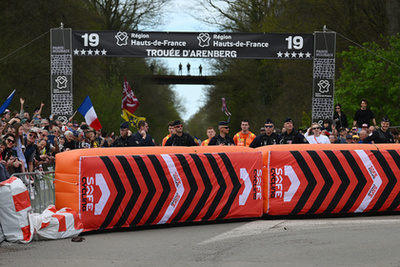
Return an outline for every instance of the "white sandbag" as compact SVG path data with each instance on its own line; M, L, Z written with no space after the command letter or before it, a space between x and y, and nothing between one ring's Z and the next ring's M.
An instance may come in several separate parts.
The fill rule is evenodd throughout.
M69 208L63 208L57 211L54 205L50 205L42 214L30 214L30 221L31 225L35 228L35 240L56 239L69 238L78 236L83 230L83 224L77 213L73 210Z
M15 177L12 177L0 183L0 223L6 240L10 242L17 242L28 243L33 239L34 228L29 223L28 214L33 212L32 211L29 194L27 188L19 178Z

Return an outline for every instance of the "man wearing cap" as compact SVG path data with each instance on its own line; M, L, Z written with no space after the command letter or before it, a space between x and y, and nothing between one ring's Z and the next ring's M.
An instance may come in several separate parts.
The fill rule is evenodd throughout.
M257 136L250 131L249 132L250 125L248 120L242 120L241 124L241 128L242 130L234 135L233 139L236 146L243 146L248 147L251 143L256 137Z
M75 148L78 149L85 148L86 145L87 147L87 143L85 141L85 133L81 130L79 128L74 135L75 143Z
M125 122L121 124L120 129L120 135L114 142L112 146L115 147L126 147L130 146L130 136L128 136L129 124L128 122Z
M179 120L175 120L173 124L175 133L166 141L165 146L196 146L196 142L195 142L193 137L188 134L183 132L183 127L180 121Z
M364 130L367 131L368 134L369 130L368 124L365 123L361 125L363 126L361 127L363 131Z
M89 126L86 124L81 124L80 128L86 135L86 133L89 129Z
M395 141L393 134L389 131L390 122L388 118L384 117L381 122L381 128L370 133L363 141L363 143L370 143L368 142L377 143L394 143Z
M9 122L9 121L11 118L11 113L9 109L5 109L5 111L3 113L3 117L5 122Z
M356 134L352 136L352 139L353 143L359 143L360 139L359 135L357 134Z
M278 134L274 132L274 125L271 119L269 118L268 118L265 123L265 133L263 133L257 136L250 145L250 147L254 148L262 146L271 145L277 144L279 136Z
M284 126L285 132L284 132L279 136L278 143L283 144L292 144L303 143L307 143L307 142L303 135L295 129L294 130L293 120L289 117L287 118L286 118L284 122Z
M339 131L339 135L337 139L337 143L347 143L346 141L347 133L348 133L346 128L340 128Z
M234 145L234 141L233 138L228 135L229 131L229 127L228 122L222 121L220 122L219 123L219 135L214 136L210 141L209 144L209 146L216 145L223 146L227 145L228 146L232 146Z
M26 118L23 118L21 121L21 123L23 127L23 137L25 138L29 132L29 130L30 130L32 126L31 125L31 120Z
M139 128L138 132L137 132L131 136L130 141L131 143L128 145L133 146L155 146L155 144L153 142L151 135L148 134L148 131L149 127L147 121L139 121L138 124L138 128Z
M352 136L354 136L352 134L348 134L346 137L346 143L348 144L352 144L353 142Z

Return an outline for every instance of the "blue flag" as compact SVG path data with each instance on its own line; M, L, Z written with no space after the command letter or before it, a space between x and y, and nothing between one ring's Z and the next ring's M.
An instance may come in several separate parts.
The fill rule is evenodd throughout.
M0 108L0 114L2 114L7 108L10 104L14 95L16 90L14 90L9 96L6 100L2 105Z

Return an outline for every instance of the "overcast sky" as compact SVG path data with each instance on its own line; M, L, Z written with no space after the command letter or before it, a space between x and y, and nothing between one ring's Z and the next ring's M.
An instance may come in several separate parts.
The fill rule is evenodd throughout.
M189 1L173 0L169 8L171 11L166 16L164 25L160 26L159 31L190 31L194 32L207 31L217 31L217 29L204 24L187 14L193 9L193 4ZM198 109L202 104L204 100L203 95L203 91L204 85L174 85L174 89L182 100L182 102L186 109L186 113L180 115L184 120L188 120L191 116L195 114ZM198 75L198 67L201 63L203 67L203 75L211 75L208 65L209 60L186 58L170 58L168 59L161 59L168 64L170 69L178 73L178 66L181 62L184 67L188 62L191 64L191 75ZM185 66L182 71L184 76L187 72Z

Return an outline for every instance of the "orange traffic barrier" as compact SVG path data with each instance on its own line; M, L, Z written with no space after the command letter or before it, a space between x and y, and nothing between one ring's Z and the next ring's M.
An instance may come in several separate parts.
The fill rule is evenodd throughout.
M263 152L264 177L264 213L272 215L329 214L367 212L398 211L400 202L400 184L398 180L400 176L400 146L396 145L345 144L317 145L304 144L302 145L284 145L263 147L256 149Z
M132 148L107 148L74 150L57 154L56 159L57 163L55 179L56 187L56 208L69 207L78 212L83 222L85 231L145 225L186 222L222 220L231 218L260 217L262 213L262 153L249 148L235 147L136 147Z

